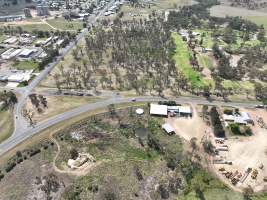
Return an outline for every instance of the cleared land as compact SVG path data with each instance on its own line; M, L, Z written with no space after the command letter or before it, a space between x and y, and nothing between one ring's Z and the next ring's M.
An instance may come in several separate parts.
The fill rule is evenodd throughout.
M7 110L4 110L0 111L0 142L4 141L6 139L12 134L13 128L13 116L11 111Z
M199 73L192 69L192 67L190 63L190 52L188 49L187 44L183 41L181 36L176 33L173 33L173 37L176 45L176 52L174 56L174 59L178 68L185 76L189 81L192 87L195 88L203 87L205 84L205 82Z
M252 16L244 17L249 20L250 20L255 23L259 25L263 25L265 28L267 32L267 13L266 16Z
M62 18L58 18L54 19L50 19L46 20L46 22L55 28L63 31L75 31L79 30L83 28L83 24L82 22L74 21L68 21Z
M154 0L156 1L152 1L151 4L147 3L144 1L138 1L143 5L141 6L134 7L128 4L124 4L120 10L120 12L123 12L124 14L122 18L124 20L129 20L135 18L137 19L142 18L148 18L149 14L150 14L154 11L156 11L158 12L172 9L176 9L180 6L191 5L195 2L192 0ZM111 18L115 18L115 14L114 16L109 17Z
M245 17L250 16L267 16L267 13L255 10L251 10L244 8L239 8L223 5L219 5L217 6L213 6L210 10L210 12L212 16L222 17L231 16L241 16Z
M177 135L182 138L189 142L194 137L198 139L198 141L199 143L205 134L205 131L209 128L203 121L199 116L195 105L192 105L191 107L193 112L193 116L192 118L178 117L170 118L166 119L166 122L170 123L174 128Z
M260 128L257 122L256 118L261 116L266 123L267 119L267 113L262 110L251 110L241 109L244 111L248 112L255 123L252 127L253 132L253 136L231 136L223 143L229 147L229 151L220 151L218 156L227 161L231 161L233 165L222 164L218 164L214 165L217 171L216 172L221 179L226 182L230 181L218 171L222 166L225 170L233 173L237 170L243 174L249 167L253 170L256 169L259 173L256 179L251 179L251 172L247 179L243 183L239 182L236 187L243 189L249 186L253 188L255 192L259 192L263 190L267 187L267 183L262 179L267 176L267 167L266 169L267 157L266 153L267 147L266 145L267 141L266 136L267 130ZM263 169L259 169L261 164L263 164ZM218 145L220 146L220 144L215 144Z

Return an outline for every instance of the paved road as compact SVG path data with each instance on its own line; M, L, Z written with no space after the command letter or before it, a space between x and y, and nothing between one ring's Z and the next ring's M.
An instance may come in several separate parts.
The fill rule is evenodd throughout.
M16 92L19 93L20 97L19 96L18 102L15 106L14 111L14 121L15 119L14 131L12 135L12 137L18 135L23 131L28 129L29 124L26 120L22 115L23 106L24 106L29 95L38 84L44 79L61 60L72 48L76 46L76 43L80 41L85 35L88 32L87 29L83 29L80 34L76 36L76 41L72 41L68 46L61 50L60 55L41 72L27 87L15 89ZM101 10L98 14L90 18L90 20L88 23L89 27L90 26L94 25L99 17L103 16L104 12L106 12L115 2L115 0L109 2L105 8Z
M114 95L110 95L107 100L105 100L95 103L84 105L75 109L66 112L62 114L58 115L38 124L33 128L28 126L28 124L21 114L24 105L29 95L32 91L48 74L60 61L76 44L76 42L71 42L67 47L63 49L60 56L56 58L56 60L48 65L27 87L21 88L17 88L16 90L20 95L19 100L15 107L14 112L15 127L14 132L10 138L0 144L0 155L4 154L4 153L13 148L18 144L24 141L30 137L49 127L58 123L79 115L83 113L91 111L99 108L103 108L111 104L119 104L129 102L131 102L131 98L126 98ZM206 100L201 98L185 97L180 97L172 100L175 100L179 103L192 103L203 104L224 105L242 107L252 107L255 105L252 103L237 103L231 102L227 103L218 101L210 102ZM99 17L103 15L106 10L113 5L115 1L111 1L108 5L95 16L90 19L89 25L93 25ZM144 97L136 97L136 101L143 102L150 102L164 100L163 98L159 97L149 96ZM77 37L77 42L83 38L87 31L85 28Z
M20 134L13 135L7 140L0 144L0 155L4 154L4 153L13 148L18 144L24 141L34 135L58 123L82 114L96 109L103 108L111 104L119 104L124 103L131 102L132 98L116 97L112 97L112 98L94 103L84 105L74 109L58 115L38 124L33 128L30 127L20 132ZM222 106L247 107L254 107L253 103L229 102L228 103L219 101L210 102L206 100L201 98L185 97L178 97L180 98L172 99L179 103L187 103L204 104ZM152 96L146 96L142 97L137 97L135 98L137 102L153 102L157 101L166 100L166 99L160 97Z

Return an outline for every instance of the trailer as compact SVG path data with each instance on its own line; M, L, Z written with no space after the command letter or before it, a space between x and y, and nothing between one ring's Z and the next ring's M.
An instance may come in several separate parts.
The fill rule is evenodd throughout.
M241 183L243 183L246 179L252 170L252 168L248 168L241 179L240 180Z
M218 147L215 149L218 151L229 151L228 147L222 146Z

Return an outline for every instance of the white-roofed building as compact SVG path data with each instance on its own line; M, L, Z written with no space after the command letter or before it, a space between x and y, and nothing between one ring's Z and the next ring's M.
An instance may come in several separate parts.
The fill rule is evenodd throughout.
M174 129L169 123L166 123L162 125L162 130L163 128L166 132L166 133L170 135L175 134L175 130Z
M11 37L7 39L2 43L9 44L15 44L13 43L17 42L18 39L15 37Z
M245 121L249 123L253 122L253 121L250 116L247 112L242 112L240 113L242 117Z
M168 115L168 109L167 105L166 105L150 104L150 113L151 115L166 116Z
M8 60L14 57L20 53L21 51L21 49L16 49L12 48L8 50L1 54L2 59Z
M180 106L178 107L180 116L191 116L192 118L192 111L190 107L191 106Z
M253 123L253 121L249 115L248 113L244 112L240 112L240 114L230 115L223 114L223 118L225 120L223 121L236 123L242 125L246 125L248 123Z
M248 124L247 123L243 118L242 116L238 116L237 118L236 116L234 122L237 124L244 125Z
M31 78L33 70L29 70L24 72L20 72L13 74L9 75L8 80L8 82L15 82L20 83L24 81L29 81Z
M229 115L223 114L223 119L226 121L231 121L231 122L235 121L235 117L233 115Z
M35 52L37 51L34 49L25 49L23 50L22 51L19 55L19 57L24 58L28 58Z

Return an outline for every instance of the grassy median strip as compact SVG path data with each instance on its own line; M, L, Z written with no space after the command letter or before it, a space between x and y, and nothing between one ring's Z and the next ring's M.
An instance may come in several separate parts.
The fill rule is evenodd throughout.
M14 125L12 113L12 111L6 110L1 110L0 113L0 143L7 139L9 137L10 137L13 131Z

